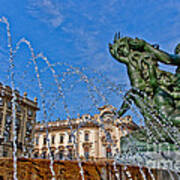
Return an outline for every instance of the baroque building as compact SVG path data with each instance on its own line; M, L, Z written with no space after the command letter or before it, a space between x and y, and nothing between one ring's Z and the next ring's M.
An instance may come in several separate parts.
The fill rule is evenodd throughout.
M16 106L15 110L16 114L15 124L16 124L15 130L17 135L17 144L18 156L24 155L27 156L30 152L32 148L33 131L34 125L35 127L36 115L36 111L39 110L37 106L37 99L36 97L33 101L27 98L27 93L24 93L24 97L19 94L19 91L15 90L16 100L15 102ZM12 112L12 90L9 86L5 86L4 87L2 83L0 83L0 157L12 157L13 147L13 131Z
M110 105L106 105L97 109L99 109L100 113L93 116L86 114L76 119L71 119L70 122L72 128L71 129L68 120L59 120L54 122L42 123L38 123L35 127L35 134L34 147L33 154L34 158L49 158L50 152L54 159L60 160L71 159L76 159L77 155L82 159L91 159L97 160L111 158L115 153L120 152L121 148L121 137L126 135L131 132L139 128L132 120L131 116L127 116L123 118L117 118L115 112L116 109ZM47 136L47 125L48 127L48 139Z

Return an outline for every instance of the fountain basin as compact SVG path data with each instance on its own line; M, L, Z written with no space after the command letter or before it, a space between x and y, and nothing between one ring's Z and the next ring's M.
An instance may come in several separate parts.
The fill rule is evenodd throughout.
M35 180L41 179L46 180L50 180L52 177L49 166L51 160L45 159L36 159L18 158L18 168L17 166L18 172L18 179ZM113 166L113 160L100 160L98 161L94 161L82 162L83 169L84 171L84 175L86 180L116 180L116 173ZM69 180L73 179L80 180L81 178L79 166L77 161L59 160L54 160L54 168L56 175L56 180ZM135 166L126 166L127 168L123 165L117 165L117 169L119 176L121 180L125 180L130 179L129 175L134 180L144 180L140 172L139 167ZM0 179L6 180L9 179L13 179L13 158L0 158ZM153 173L156 180L161 180L161 179L165 180L170 178L167 171L163 170L151 169L152 174ZM147 180L151 180L151 177L149 173L147 168L143 167L142 169L145 175ZM179 179L173 172L174 180Z

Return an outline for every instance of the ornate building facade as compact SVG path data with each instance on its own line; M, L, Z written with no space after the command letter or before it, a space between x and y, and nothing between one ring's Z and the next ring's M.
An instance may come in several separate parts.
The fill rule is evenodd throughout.
M17 141L18 155L28 155L28 154L32 148L33 131L34 125L35 127L36 115L36 111L39 110L37 106L37 98L35 98L33 102L31 100L27 98L27 93L24 93L24 96L21 96L17 90L15 90L16 100L15 102L16 106L15 110L16 114L16 125L15 129L17 134ZM12 157L13 147L13 131L12 112L12 89L8 86L3 86L0 82L0 157Z
M47 136L47 124L43 123L37 124L35 128L35 135L34 148L33 152L34 158L49 158L50 152L54 159L62 160L67 159L76 159L78 155L82 159L93 159L97 160L111 158L115 153L120 152L120 147L121 137L126 135L131 132L139 128L132 120L131 116L127 116L123 118L116 118L115 109L112 105L106 105L98 109L100 113L93 116L86 114L76 119L66 120L61 120L53 122L48 122L48 139ZM70 123L71 125L72 128L70 128Z

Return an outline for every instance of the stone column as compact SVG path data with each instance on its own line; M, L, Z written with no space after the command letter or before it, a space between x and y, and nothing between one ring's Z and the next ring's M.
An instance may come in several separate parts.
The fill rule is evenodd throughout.
M3 112L3 115L1 127L1 136L4 137L3 134L4 134L4 130L5 128L4 129L6 121L6 116L7 112L6 114L7 104L7 99L6 98L2 99L4 100L3 109L2 114Z
M99 157L99 128L96 129L95 138L95 156L98 157Z
M23 153L26 153L24 151L26 148L25 136L26 132L26 125L28 117L27 106L26 106L22 109L24 109L23 113L24 111L23 116L23 122L22 135L22 141Z

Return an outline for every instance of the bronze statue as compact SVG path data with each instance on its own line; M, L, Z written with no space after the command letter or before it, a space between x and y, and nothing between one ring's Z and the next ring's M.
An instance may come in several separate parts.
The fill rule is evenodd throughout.
M110 52L113 57L120 62L126 64L129 77L132 88L126 93L124 101L118 113L121 117L129 108L133 101L139 109L144 118L146 126L154 132L152 125L157 127L159 132L161 132L161 137L159 137L159 140L174 143L172 140L172 137L168 137L161 127L166 126L173 126L177 128L179 133L180 121L180 44L178 44L175 50L175 54L169 54L159 49L159 45L152 45L148 43L143 40L137 38L133 39L129 37L125 37L121 38L119 33L115 35L114 43L109 45ZM160 70L158 66L158 62L177 66L176 74ZM177 141L177 135L172 135L176 139Z

